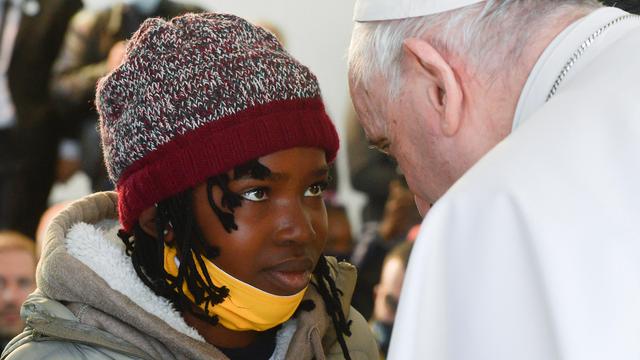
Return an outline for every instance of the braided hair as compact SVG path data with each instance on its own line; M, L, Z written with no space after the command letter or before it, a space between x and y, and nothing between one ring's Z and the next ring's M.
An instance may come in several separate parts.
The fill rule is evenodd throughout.
M218 287L213 283L201 257L185 255L194 253L203 255L212 260L220 254L220 249L208 244L197 223L193 208L193 189L188 189L158 203L155 227L158 235L157 239L145 232L139 224L135 224L132 235L120 229L118 235L124 243L138 277L156 294L170 300L178 310L191 312L195 316L213 325L218 324L218 317L201 310L199 305L204 304L204 308L223 302L230 294L226 286ZM312 283L323 299L325 308L333 323L339 344L346 360L351 360L346 343L345 336L351 336L350 324L342 310L340 298L343 293L336 285L331 275L329 266L325 257L321 255L313 271L315 279ZM233 215L234 209L242 205L241 197L229 189L228 184L231 178L226 174L221 174L207 179L207 194L210 207L221 222L225 230L230 233L238 228ZM165 272L164 263L165 230L169 227L173 228L180 261L177 277ZM252 178L265 179L271 170L254 160L234 168L234 179L249 174ZM298 311L310 311L316 307L312 300L306 300L300 304ZM214 200L212 192L214 186L220 187L223 193L219 207ZM196 307L185 294L182 286L185 282L193 297ZM202 270L203 277L199 275L198 269Z

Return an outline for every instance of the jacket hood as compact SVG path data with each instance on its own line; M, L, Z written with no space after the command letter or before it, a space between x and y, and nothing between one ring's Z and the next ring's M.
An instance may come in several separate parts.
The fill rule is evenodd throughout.
M89 196L72 204L59 214L48 227L42 255L36 274L37 287L44 296L65 303L80 321L119 335L126 340L141 348L154 357L166 357L165 351L170 351L175 358L227 358L212 345L205 342L195 329L189 326L168 300L157 295L138 278L122 241L117 235L120 226L117 220L117 194L112 191ZM296 354L295 358L311 358L321 350L309 346L309 340L313 337L322 339L322 346L335 343L336 335L321 298L314 287L310 285L304 299L313 300L317 307L309 312L301 311L295 320L297 329L290 344L282 344L289 354ZM338 288L342 291L343 310L348 317L356 275L354 266L344 263L338 264L333 258L329 258L329 263ZM291 319L280 331L287 329Z

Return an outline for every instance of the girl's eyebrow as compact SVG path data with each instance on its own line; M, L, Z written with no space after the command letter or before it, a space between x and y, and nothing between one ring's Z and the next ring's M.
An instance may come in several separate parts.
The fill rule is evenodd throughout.
M325 164L312 172L312 176L315 177L323 177L328 175L329 171L329 166Z
M246 180L250 179L267 180L275 182L287 180L291 177L289 174L277 172L270 172L266 177L262 178L258 178L254 177L252 173L247 173L242 175L234 180ZM318 178L323 177L328 175L329 171L329 165L322 165L322 166L310 172L309 176L313 178Z
M322 166L314 170L309 173L309 177L314 178L318 178L323 177L328 175L329 169L328 165L322 165ZM273 172L266 178L273 181L275 181L286 180L290 178L289 174Z
M253 160L246 163L237 166L234 170L234 180L245 179L255 179L264 180L271 174L271 170L257 160Z

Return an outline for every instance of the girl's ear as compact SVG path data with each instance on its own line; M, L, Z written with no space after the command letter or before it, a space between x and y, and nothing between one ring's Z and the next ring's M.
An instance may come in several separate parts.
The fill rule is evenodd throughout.
M143 231L156 239L160 238L157 229L156 225L157 209L155 206L151 206L143 211L139 217L138 222ZM171 226L167 225L167 229L163 229L164 240L167 244L173 242L174 234L173 230Z

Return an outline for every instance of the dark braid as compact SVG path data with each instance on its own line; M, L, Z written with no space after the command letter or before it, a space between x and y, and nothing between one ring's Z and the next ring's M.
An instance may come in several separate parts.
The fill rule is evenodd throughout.
M350 326L352 322L351 320L347 321L344 313L342 309L342 304L340 297L343 293L336 287L335 282L331 276L329 266L325 257L321 255L313 272L317 281L312 283L316 288L324 301L326 310L332 320L336 333L338 341L346 360L351 360L344 336L351 336Z
M118 235L125 244L127 254L131 257L134 268L139 278L158 295L168 299L181 311L189 311L195 316L214 325L218 323L218 317L202 311L198 306L204 303L206 307L221 303L229 294L228 288L216 286L212 281L201 256L190 256L186 254L204 254L209 260L219 256L221 250L208 244L197 223L193 209L193 190L190 189L157 203L156 228L158 239L146 233L139 224L135 225L132 235L120 230ZM324 301L326 310L332 319L339 344L346 359L351 360L344 336L351 336L350 326L352 321L347 321L342 309L340 297L342 293L336 286L330 272L329 266L324 256L321 256L313 272L317 281L313 283ZM226 173L207 179L207 195L211 209L217 216L228 233L237 229L233 213L235 208L241 206L241 197L229 189L228 184L230 178ZM173 229L180 262L178 273L175 277L167 273L164 268L164 248L165 244L164 231L170 227ZM256 160L236 167L234 179L247 175L257 179L264 179L270 174L270 170ZM301 301L298 311L311 311L316 307L312 300ZM221 207L216 204L213 195L213 186L217 186L222 190ZM181 284L185 283L194 298L195 306L185 294ZM204 276L199 276L198 266Z
M239 196L231 192L228 188L229 177L225 174L207 180L207 190L208 200L211 208L220 220L226 232L230 233L238 228L233 214L233 209L241 205L241 201ZM217 185L223 192L220 206L229 208L232 212L224 212L215 202L212 191L214 186Z
M189 311L199 318L213 324L217 324L219 318L205 313L197 306L193 306L191 300L184 294L184 290L181 284L186 283L189 290L194 298L195 305L203 304L207 305L221 303L228 295L228 288L215 286L210 277L201 257L189 254L205 254L208 258L212 259L219 255L219 249L208 245L196 222L192 204L194 192L190 189L157 203L156 228L158 239L148 234L137 223L133 230L133 234L128 234L121 230L118 234L125 244L127 250L127 254L131 256L133 265L139 278L158 295L168 299L181 311ZM164 232L169 226L174 231L180 264L177 276L173 276L167 273L164 268ZM199 275L197 265L202 270L203 278Z
M193 199L192 191L190 190L180 195L158 203L158 213L169 215L157 230L162 241L158 241L158 246L162 248L162 260L164 256L164 241L162 233L169 225L174 231L180 264L176 278L167 274L162 265L162 273L166 287L165 291L169 293L168 298L177 298L178 302L173 302L182 310L188 310L197 317L215 325L218 320L216 316L210 316L196 305L222 302L228 294L228 288L215 286L210 279L206 270L199 261L199 255L194 258L193 254L204 253L203 248L208 247L196 223L192 205ZM189 298L184 294L182 283L186 283L188 289L194 297L195 307L191 305ZM216 256L219 252L209 248L208 252ZM198 264L204 275L203 279L198 273Z

